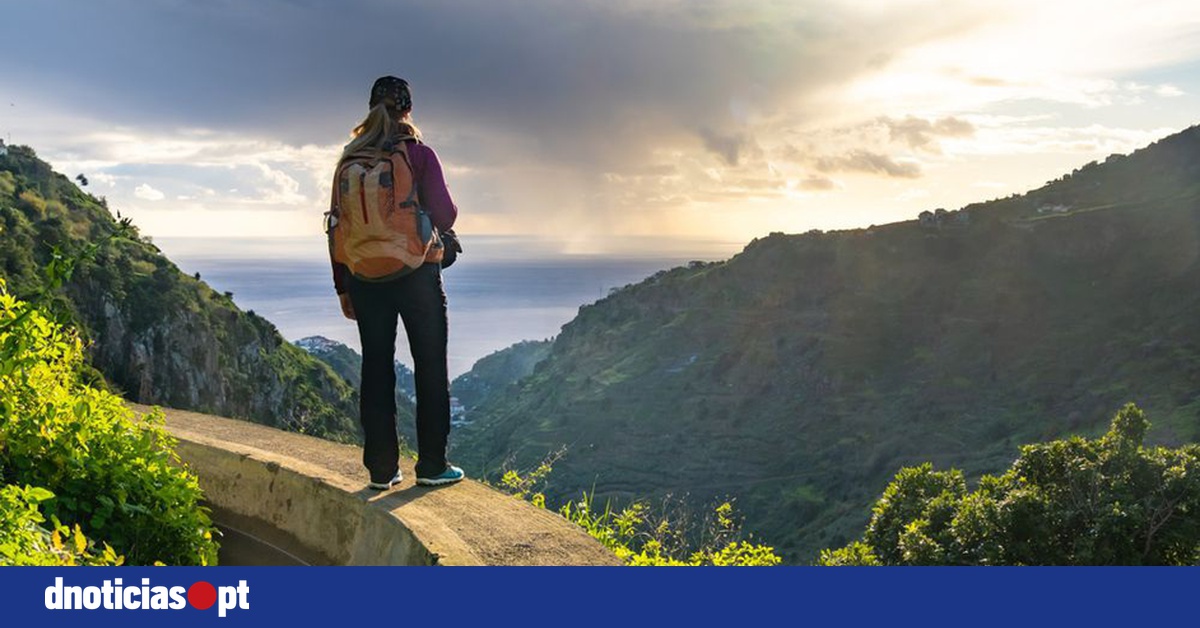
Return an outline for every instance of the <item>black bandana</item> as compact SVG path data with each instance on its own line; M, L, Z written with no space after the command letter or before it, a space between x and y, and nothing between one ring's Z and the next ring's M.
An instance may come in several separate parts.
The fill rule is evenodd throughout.
M373 107L382 102L390 108L400 111L410 110L412 106L412 98L408 83L404 80L393 76L383 76L376 80L372 88L368 107Z

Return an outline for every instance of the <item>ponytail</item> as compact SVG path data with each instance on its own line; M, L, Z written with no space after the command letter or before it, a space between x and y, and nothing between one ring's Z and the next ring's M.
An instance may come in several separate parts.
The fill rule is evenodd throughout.
M352 132L352 139L345 147L342 155L343 159L353 154L370 151L381 152L385 150L385 146L396 139L410 137L420 140L421 136L419 129L413 124L410 113L406 112L401 120L397 120L392 111L382 102L370 109L368 115Z

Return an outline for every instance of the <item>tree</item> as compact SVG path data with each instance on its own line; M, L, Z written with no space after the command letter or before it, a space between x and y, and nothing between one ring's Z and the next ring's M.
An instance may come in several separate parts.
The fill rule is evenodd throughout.
M81 187L86 187L88 184L88 180L84 174L79 174L74 178L79 183Z
M1142 445L1149 424L1142 411L1130 403L1116 414L1106 435L1090 440L1079 437L1025 446L1009 470L999 477L984 475L975 491L969 493L960 470L935 471L929 463L901 470L873 508L873 516L861 540L841 549L823 551L818 563L824 565L1191 565L1200 562L1200 446L1194 444L1175 449Z

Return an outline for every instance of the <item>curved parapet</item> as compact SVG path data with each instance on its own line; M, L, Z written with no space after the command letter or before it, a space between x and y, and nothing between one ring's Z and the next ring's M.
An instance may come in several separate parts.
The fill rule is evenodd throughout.
M197 475L215 519L260 537L311 565L619 565L615 556L577 527L558 516L473 481L444 487L416 487L411 460L402 459L404 482L392 490L380 493L366 488L360 448L246 422L165 408L167 429L178 439L177 453ZM151 408L133 405L141 413Z

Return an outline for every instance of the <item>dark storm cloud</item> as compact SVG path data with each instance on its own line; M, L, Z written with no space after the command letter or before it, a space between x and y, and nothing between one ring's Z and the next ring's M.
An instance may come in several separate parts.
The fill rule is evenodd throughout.
M732 165L748 141L730 110L734 98L765 114L786 106L804 90L847 80L899 43L860 36L872 26L859 21L856 31L846 30L843 9L811 2L805 12L769 6L754 20L736 3L642 3L475 0L424 2L261 0L67 2L50 0L8 4L0 31L0 78L19 94L35 92L106 121L143 128L197 127L261 134L293 144L338 142L365 110L368 86L376 76L394 72L413 84L416 118L468 163L507 163L516 151L551 163L606 167L619 165L654 141L694 136ZM699 133L701 128L723 128L721 134Z
M750 143L749 139L746 135L732 134L724 134L707 129L700 129L699 135L703 142L705 148L721 157L727 166L739 166L741 156Z

